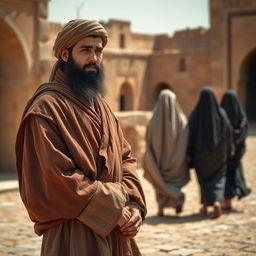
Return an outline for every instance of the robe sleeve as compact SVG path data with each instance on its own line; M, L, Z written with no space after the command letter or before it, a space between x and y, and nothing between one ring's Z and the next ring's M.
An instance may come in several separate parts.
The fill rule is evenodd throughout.
M80 221L89 227L95 232L102 237L106 237L112 230L116 225L119 219L121 218L122 210L124 208L128 198L123 198L126 193L123 187L120 183L113 183L109 182L107 183L103 183L99 182L98 187L96 192L93 196L93 198L88 205L82 212L78 217Z
M76 218L102 236L106 236L116 224L120 217L123 209L127 202L127 194L121 183L104 183L100 181L93 180L85 175L83 171L78 169L71 157L67 146L60 136L60 132L54 122L50 119L31 114L23 122L17 137L16 149L17 157L17 165L21 197L32 221L39 223L48 223L58 220L70 220Z
M234 143L233 128L225 112L223 110L224 117L226 124L226 129L227 129L226 133L227 143L227 158L228 158L233 155L234 155L235 147Z
M139 208L141 212L142 219L144 219L146 214L146 204L145 197L142 186L137 173L136 170L136 159L131 156L131 148L128 142L123 138L122 153L122 160L123 166L122 164L123 172L123 183L126 190L129 196L129 200L128 204L136 205Z

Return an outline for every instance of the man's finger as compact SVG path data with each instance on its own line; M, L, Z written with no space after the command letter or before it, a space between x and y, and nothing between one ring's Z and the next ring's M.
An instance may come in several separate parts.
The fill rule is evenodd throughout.
M138 233L140 229L140 225L139 227L131 231L128 231L122 232L122 236L123 235L127 238L131 238L136 236Z
M139 221L132 223L131 225L127 225L130 223L126 223L128 224L126 225L122 227L121 226L121 231L123 232L127 232L128 230L128 232L133 230L137 230L141 225L142 221L141 223L141 220L137 220Z
M121 227L124 228L124 229L129 227L132 226L136 225L136 224L141 222L142 220L140 216L136 214L133 214L129 221L124 225Z

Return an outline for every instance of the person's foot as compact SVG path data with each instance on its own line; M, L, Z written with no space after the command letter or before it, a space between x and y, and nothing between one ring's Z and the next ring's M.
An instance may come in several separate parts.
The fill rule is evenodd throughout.
M182 205L178 204L178 206L177 204L175 210L176 214L180 214L182 211Z
M157 216L162 217L164 216L164 213L163 208L159 208L157 214Z
M221 208L224 210L231 210L232 209L231 200L232 199L226 199L222 205Z
M203 205L199 210L200 214L205 215L207 215L207 206L205 206Z
M213 205L213 209L212 218L215 219L220 217L222 212L221 211L221 206L219 202L215 202Z
M223 210L229 211L233 209L232 208L231 206L229 207L222 205L221 208Z

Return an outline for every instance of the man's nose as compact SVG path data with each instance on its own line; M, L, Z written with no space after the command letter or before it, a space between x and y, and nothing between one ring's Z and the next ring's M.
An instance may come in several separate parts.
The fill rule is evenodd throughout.
M89 58L89 62L93 63L97 61L97 57L95 52L91 52Z

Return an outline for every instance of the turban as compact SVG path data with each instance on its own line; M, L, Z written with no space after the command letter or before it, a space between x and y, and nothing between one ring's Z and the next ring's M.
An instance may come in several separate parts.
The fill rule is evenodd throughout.
M60 56L62 49L67 48L69 48L76 44L76 43L85 37L92 36L98 36L102 38L103 46L104 48L107 43L108 37L107 32L103 26L99 23L98 22L93 20L76 19L68 22L58 34L53 47L54 55L60 60ZM50 81L53 80L58 64L59 61L56 62L54 66L52 72L51 71Z

